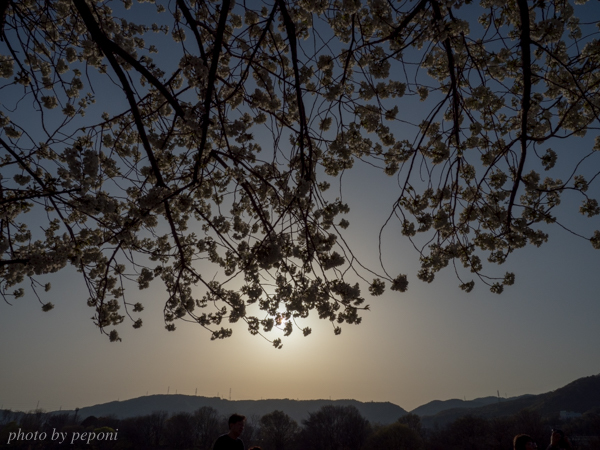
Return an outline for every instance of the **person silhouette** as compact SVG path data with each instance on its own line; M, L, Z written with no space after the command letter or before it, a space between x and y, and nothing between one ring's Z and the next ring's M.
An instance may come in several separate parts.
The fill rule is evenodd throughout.
M524 434L520 434L515 436L513 440L513 444L514 450L530 450L537 449L537 445L531 436Z
M552 432L550 445L547 448L547 450L562 450L564 449L568 450L573 449L569 441L562 430L554 429L553 428Z
M229 427L229 433L220 436L215 442L213 446L213 450L246 450L242 440L239 438L244 429L245 423L245 416L237 414L234 414L229 417L228 423Z

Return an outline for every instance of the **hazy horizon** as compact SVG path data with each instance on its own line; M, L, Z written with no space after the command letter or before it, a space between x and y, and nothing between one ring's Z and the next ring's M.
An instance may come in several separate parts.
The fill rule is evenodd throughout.
M65 297L74 293L68 285L55 283L51 299L58 307L44 314L34 299L23 299L12 306L0 304L0 329L3 336L0 399L1 407L27 411L38 406L46 410L70 409L150 394L176 393L227 398L231 387L233 400L271 398L318 399L355 399L361 401L389 401L409 411L429 401L494 396L499 391L502 397L544 393L561 387L575 379L600 373L600 350L597 345L597 320L600 313L596 297L600 282L595 275L598 257L591 248L567 235L561 242L555 238L539 249L525 249L513 261L517 282L498 297L479 285L468 295L457 287L453 274L446 271L429 285L413 280L407 293L368 299L371 309L360 326L346 326L340 336L335 336L326 322L308 319L314 333L304 338L296 330L278 351L260 337L248 335L242 326L234 326L233 337L220 341L210 341L207 331L184 322L172 333L162 327L160 302L148 304L144 328L123 330L123 343L110 343L89 322L90 312L84 301L70 302ZM145 291L132 293L135 297L147 295Z
M28 411L12 410L14 412L20 412L29 413L35 411L40 411L48 413L59 412L70 412L79 410L85 408L90 408L117 403L121 403L138 400L147 397L196 397L208 400L214 400L226 402L277 402L281 401L290 402L323 402L327 403L346 402L357 402L363 404L375 403L380 404L384 404L389 403L404 409L407 413L411 413L416 410L431 403L457 401L468 403L486 399L498 399L506 401L516 400L525 396L535 396L553 392L566 386L582 378L586 378L592 376L600 376L600 373L584 376L549 391L536 394L530 393L507 397L498 392L494 395L490 395L469 399L456 397L444 399L433 399L414 408L408 409L392 402L383 400L379 401L363 401L352 398L286 398L281 397L277 398L230 398L223 396L219 393L215 396L202 395L195 393L191 393L170 392L169 386L166 393L148 393L139 396L128 398L119 398L88 405L83 405L73 408L63 408L61 404L61 409L46 410L40 407ZM0 410L10 410L12 409L0 406ZM476 403L474 408L481 403ZM236 411L243 413L243 410Z

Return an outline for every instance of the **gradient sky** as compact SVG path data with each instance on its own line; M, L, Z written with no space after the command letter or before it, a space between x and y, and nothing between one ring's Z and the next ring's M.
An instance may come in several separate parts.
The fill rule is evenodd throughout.
M334 336L329 322L307 319L314 332L305 338L297 330L278 351L260 337L250 336L239 323L231 339L210 342L209 333L194 324L180 323L175 333L163 329L162 308L165 296L159 282L146 291L128 293L131 301L144 300L144 326L137 331L121 325L122 343L110 343L89 321L94 312L84 304L87 297L77 273L63 273L54 278L49 298L57 307L45 314L36 299L29 295L10 306L0 302L0 362L0 407L29 411L37 406L46 410L69 409L144 395L173 393L222 397L236 399L287 398L306 399L351 398L363 401L390 401L408 410L435 399L466 398L494 395L509 396L544 393L581 377L600 373L600 300L599 253L588 243L556 228L549 243L539 248L528 248L513 255L501 270L514 269L518 280L501 295L492 294L481 283L469 294L462 292L452 271L444 271L429 285L416 280L417 255L403 240L389 241L394 248L389 259L408 273L411 283L407 293L388 292L380 298L367 298L371 307L360 326L344 326L341 336ZM369 183L357 183L347 175L346 186L351 204L351 237L356 253L375 260L377 231L387 211L377 182L386 178L369 178ZM370 174L362 170L363 179Z
M306 339L297 329L278 351L261 337L248 335L243 323L233 325L234 336L222 341L210 341L210 334L197 325L179 322L176 332L165 331L161 313L166 295L159 281L146 291L128 290L128 302L144 302L143 327L135 331L126 322L118 328L123 342L111 343L91 324L92 309L86 306L87 293L80 277L72 268L43 280L52 281L53 288L43 300L54 303L55 309L45 314L31 292L10 306L0 300L0 408L28 411L39 407L45 410L70 409L150 394L175 393L230 398L234 400L270 398L314 399L356 399L362 401L389 401L409 410L435 399L472 398L495 395L510 396L548 392L576 379L600 373L600 251L594 250L590 243L556 227L550 229L550 242L539 248L528 248L515 252L503 267L488 267L488 273L502 275L508 270L516 272L516 283L500 295L493 294L480 282L469 295L461 290L451 267L440 273L430 285L417 280L418 255L393 224L384 232L384 261L392 274L407 273L410 283L407 293L387 292L381 297L372 298L363 290L372 311L364 313L361 326L344 326L340 336L334 336L330 323L314 318L301 323L314 329ZM377 235L397 195L397 181L366 165L360 165L343 175L344 199L351 207L349 228L344 235L353 250L368 265L377 265ZM587 236L600 227L599 218L585 219L577 214L578 205L565 196L561 207L568 224ZM573 148L588 146L595 134L591 133ZM591 196L600 197L598 184L590 188ZM591 164L600 167L597 155Z

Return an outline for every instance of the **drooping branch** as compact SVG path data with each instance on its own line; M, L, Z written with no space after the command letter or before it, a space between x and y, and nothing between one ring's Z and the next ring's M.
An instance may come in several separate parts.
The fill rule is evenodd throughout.
M450 90L452 94L453 128L453 133L455 140L455 144L458 148L460 144L460 126L459 122L460 110L460 95L458 91L458 83L456 71L454 54L449 35L443 42L444 47L448 60L448 70L450 77ZM438 28L442 26L443 20L440 9L439 4L437 0L432 0L431 3ZM443 30L439 29L440 34L441 36Z
M204 49L204 45L202 39L198 30L198 22L192 15L187 5L184 0L177 0L177 5L181 10L189 26L193 33L196 40L201 57L205 64L208 64L208 59Z
M11 0L0 0L0 41L4 41L4 26L6 18L7 11L10 3L11 3Z
M145 129L134 93L126 76L121 66L116 59L113 53L120 46L112 45L111 41L102 33L91 12L85 0L73 0L87 28L95 42L100 46L120 81L130 107L139 136L157 181L157 185L161 187L166 187L162 174L148 138Z
M521 51L521 65L523 80L523 90L521 104L520 146L521 152L519 163L516 171L513 185L507 209L507 217L506 228L509 233L512 221L512 211L521 180L527 156L529 111L531 103L531 86L532 82L531 59L531 55L530 44L531 46L529 8L526 0L517 0L520 15L521 27L520 45Z
M29 263L31 259L27 258L19 258L21 259L4 260L0 260L0 267L2 266L16 264L21 264L25 265Z
M184 118L185 114L180 104L163 83L159 80L145 67L137 60L120 46L108 38L100 28L87 4L84 0L73 0L74 3L94 41L100 48L107 57L111 54L117 55L133 67L153 85L169 103L174 109L177 115Z
M304 103L302 96L296 35L296 29L293 21L288 11L284 0L278 0L279 7L281 11L288 38L292 60L294 75L294 86L296 94L296 98L300 115L300 134L299 138L300 154L303 174L303 178L307 181L312 181L313 173L312 175L313 153L312 144L309 133L307 120ZM308 144L308 165L304 153L306 144Z
M193 182L197 182L198 180L204 152L208 136L208 131L210 123L210 114L213 92L215 88L216 78L221 51L224 40L225 29L230 6L230 0L223 0L219 17L218 25L214 42L210 68L207 80L206 91L204 102L204 108L201 125L201 135L198 153L193 174Z
M261 34L254 47L252 54L246 62L246 66L243 73L241 75L239 80L236 84L235 88L232 89L230 95L223 100L226 102L234 96L239 89L243 86L247 79L250 69L261 46L270 28L275 16L277 9L278 4L276 2L272 8L268 18Z

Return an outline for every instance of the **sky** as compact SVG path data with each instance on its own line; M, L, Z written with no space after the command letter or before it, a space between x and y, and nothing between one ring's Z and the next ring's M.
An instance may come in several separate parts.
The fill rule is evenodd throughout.
M47 411L70 409L153 394L182 394L229 398L233 400L279 398L302 399L351 399L394 403L409 411L432 400L469 399L499 394L503 397L549 392L581 377L600 374L600 276L600 251L593 249L590 243L556 227L550 229L550 241L539 248L526 248L513 253L503 267L489 268L492 273L516 272L516 282L500 295L493 294L480 282L470 294L462 291L451 268L442 271L430 285L417 280L418 255L394 225L389 226L384 233L385 265L409 276L409 290L404 293L388 291L381 297L366 297L371 307L360 325L345 325L340 336L335 336L329 323L311 317L301 324L314 330L307 338L297 329L279 351L261 337L248 335L243 324L233 324L233 337L211 342L209 333L197 325L179 322L175 332L165 331L162 315L166 294L158 281L145 291L128 290L129 302L144 302L144 326L136 331L125 323L118 328L123 342L110 343L90 321L94 311L86 305L87 293L77 273L69 269L46 279L54 286L44 299L56 307L45 314L31 292L11 305L0 303L0 408L28 411L39 407ZM396 181L364 163L343 176L344 201L348 201L350 226L344 235L356 254L367 264L377 264L377 234L398 194ZM599 218L585 219L576 214L578 206L565 197L561 210L568 224L589 236L600 227ZM589 145L594 135L580 141L582 146ZM597 185L590 190L599 197L600 190Z
M362 401L388 401L410 410L435 399L472 398L494 395L509 396L544 393L560 387L576 379L600 373L600 313L598 268L600 255L589 243L556 229L549 242L541 247L519 250L505 265L516 273L516 283L498 296L479 283L469 295L460 290L454 274L446 269L429 285L415 279L417 255L405 242L396 242L395 261L405 267L411 283L406 293L387 292L381 297L366 297L371 308L359 326L345 326L340 336L335 336L328 322L310 319L305 322L314 329L308 338L295 331L279 351L260 337L248 335L243 326L233 326L233 337L211 342L207 331L191 323L180 323L174 332L165 331L162 320L164 294L158 283L146 291L128 293L132 301L138 297L146 305L143 328L136 330L121 325L122 342L110 343L89 321L93 312L85 303L87 296L76 273L58 275L47 298L57 306L45 314L34 297L26 296L10 306L0 302L0 362L0 407L26 411L39 407L48 411L86 406L150 394L174 393L240 399L290 398L295 399L356 399ZM349 180L359 199L349 215L356 251L375 259L376 229L382 218L381 190L363 190L365 184Z

